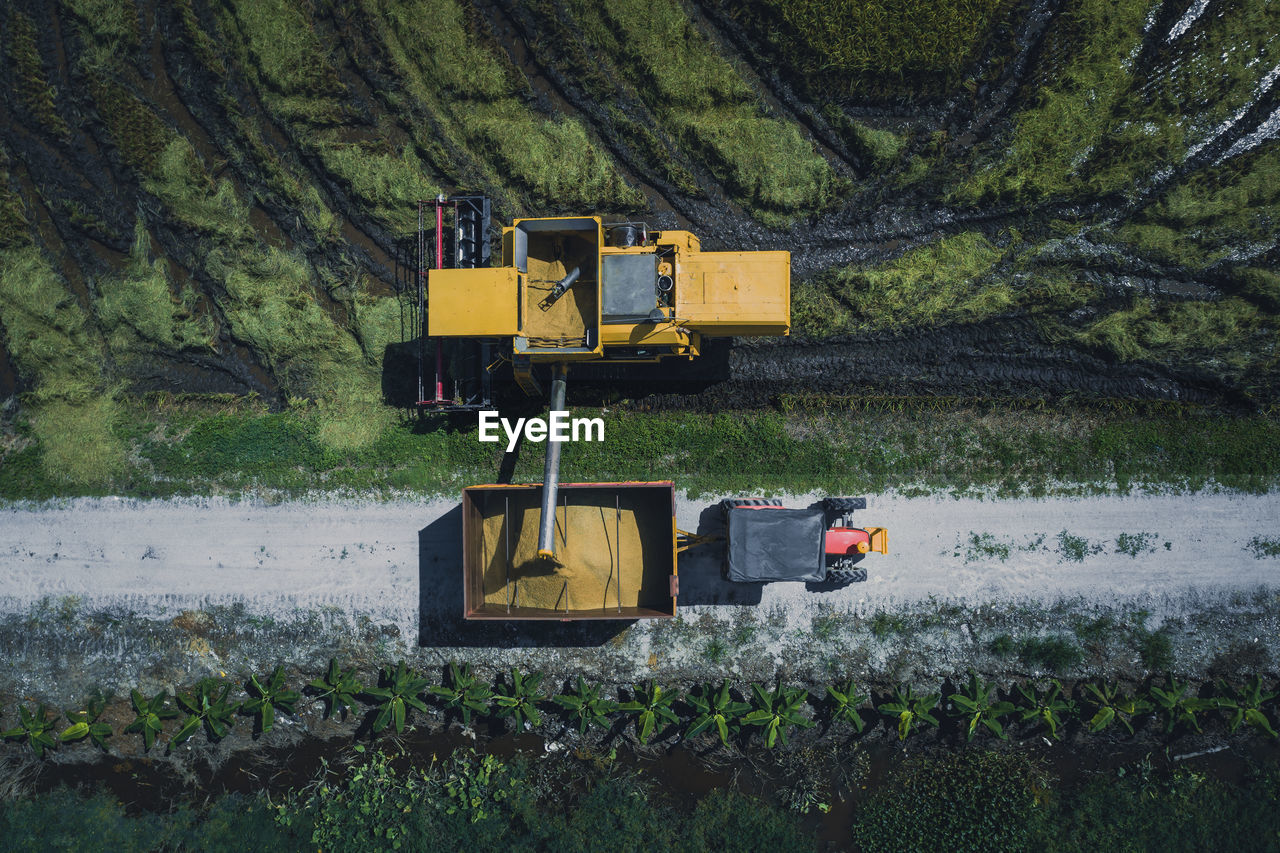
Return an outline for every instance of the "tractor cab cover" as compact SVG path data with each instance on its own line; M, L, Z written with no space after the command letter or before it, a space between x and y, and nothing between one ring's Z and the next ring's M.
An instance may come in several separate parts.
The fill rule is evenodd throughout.
M757 508L740 506L729 508L727 514L727 576L730 581L743 582L799 581L806 582L822 582L827 575L824 549L825 515L821 509L789 509L766 507Z

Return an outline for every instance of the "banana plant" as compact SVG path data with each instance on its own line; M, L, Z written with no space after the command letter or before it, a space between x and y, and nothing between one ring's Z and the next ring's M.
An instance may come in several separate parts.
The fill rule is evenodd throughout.
M958 693L952 694L948 697L951 704L958 709L962 718L967 718L966 734L969 741L973 739L980 725L986 728L1000 739L1008 739L1000 720L1014 712L1015 707L1011 702L999 699L997 685L979 679L975 673L971 671L969 680Z
M243 711L259 718L259 730L264 734L271 731L277 709L285 713L293 714L295 705L300 697L299 692L284 688L285 672L282 665L277 665L264 686L254 673L250 675L246 689L251 697L240 706Z
M513 718L518 732L524 730L526 723L536 727L541 724L541 714L536 707L539 702L545 701L546 697L537 692L543 678L542 673L531 673L523 676L517 669L512 668L510 681L504 693L501 687L493 693L498 716L503 717L509 716Z
M24 739L39 758L43 757L46 749L56 749L57 741L53 732L58 718L42 703L34 713L24 706L19 707L20 726L0 733L0 739Z
M1217 700L1217 707L1233 712L1228 726L1231 733L1235 733L1241 724L1244 723L1275 738L1277 735L1261 706L1277 697L1277 693L1263 693L1260 676L1255 675L1251 684L1229 695L1227 685L1219 684L1223 697Z
M753 709L741 718L742 724L763 726L766 748L773 748L779 740L785 746L787 742L787 730L798 727L808 728L815 724L800 712L807 699L807 692L800 689L780 686L771 691L767 691L757 683L752 683Z
M470 729L472 712L487 715L490 710L490 703L493 693L487 684L479 682L472 674L470 664L463 664L460 670L456 663L451 662L449 666L450 681L448 685L433 686L428 689L430 693L444 699L444 709L448 712L451 708L459 711L464 727Z
M210 741L217 741L224 737L234 724L234 716L241 706L227 701L232 685L214 678L205 678L200 681L191 693L177 695L177 704L188 714L170 741L171 746L180 745L190 738L203 726Z
M1189 684L1170 676L1167 688L1150 687L1150 694L1155 706L1161 713L1165 720L1165 733L1169 734L1180 724L1188 725L1196 731L1200 731L1198 716L1219 706L1215 700L1188 695Z
M671 707L677 697L676 693L667 693L651 679L646 689L637 684L633 690L631 701L618 704L618 711L636 714L636 728L640 742L645 745L658 728L659 723L666 725L678 724L679 718Z
M1051 681L1048 689L1042 692L1037 686L1018 685L1017 690L1023 700L1021 705L1016 708L1023 722L1036 721L1042 722L1047 728L1052 738L1057 739L1059 728L1063 726L1069 717L1076 713L1076 705L1071 699L1064 697L1061 683L1055 679Z
M934 693L916 696L911 686L900 686L896 688L893 700L878 707L879 712L887 716L897 718L897 727L900 741L905 741L917 724L929 725L937 727L939 723L932 711L941 700L940 694Z
M366 688L363 693L379 701L379 707L372 724L373 733L380 733L389 723L393 725L397 734L402 734L408 709L413 708L426 714L428 709L419 697L429 680L408 669L402 659L394 670L389 666L384 668L382 675L384 686Z
M144 751L150 751L157 737L162 731L164 721L178 716L178 710L169 706L167 694L162 690L149 699L144 698L135 688L131 693L131 699L136 715L135 720L123 730L128 733L141 732L144 742Z
M1122 693L1117 685L1098 685L1090 683L1084 689L1094 697L1090 701L1096 706L1096 712L1087 724L1090 733L1099 733L1118 721L1132 736L1134 732L1133 717L1150 712L1153 706L1148 700L1134 696L1130 697Z
M553 702L565 710L570 718L577 720L580 735L584 735L591 725L607 729L609 724L607 716L615 711L617 706L614 702L600 697L600 688L596 685L588 685L579 674L576 685L576 692L559 695L552 698Z
M111 698L98 691L89 699L84 710L66 712L66 718L72 725L60 734L59 738L63 743L81 740L87 737L102 750L108 750L106 739L113 733L110 725L99 720Z
M702 687L699 695L691 695L685 698L697 713L685 735L685 739L691 739L714 726L722 744L727 745L730 730L736 728L739 718L752 707L747 703L734 701L731 696L729 682L725 680L718 689L709 684Z
M842 721L852 726L859 735L865 727L865 721L857 709L870 699L869 694L860 694L855 692L853 681L849 679L843 686L838 685L828 686L826 690L826 697L832 722Z
M341 713L344 719L347 712L354 709L357 694L363 691L363 684L356 678L354 669L342 670L338 665L336 659L331 659L325 677L315 679L308 683L307 689L313 691L317 700L325 703L325 719Z

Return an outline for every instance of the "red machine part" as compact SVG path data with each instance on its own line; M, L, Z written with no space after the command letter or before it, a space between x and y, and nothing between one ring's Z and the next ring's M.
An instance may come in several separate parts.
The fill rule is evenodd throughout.
M836 527L827 530L825 536L825 551L826 555L845 556L851 556L868 553L871 547L870 536L866 530L858 528L845 528Z

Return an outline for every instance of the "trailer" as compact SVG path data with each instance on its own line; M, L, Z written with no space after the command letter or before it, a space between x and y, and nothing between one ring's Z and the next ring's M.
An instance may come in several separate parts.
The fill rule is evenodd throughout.
M559 484L553 506L543 511L543 484L472 486L464 489L462 500L464 617L469 620L626 620L671 618L675 615L678 587L674 486L670 481L651 482ZM542 539L544 520L549 522L551 541Z

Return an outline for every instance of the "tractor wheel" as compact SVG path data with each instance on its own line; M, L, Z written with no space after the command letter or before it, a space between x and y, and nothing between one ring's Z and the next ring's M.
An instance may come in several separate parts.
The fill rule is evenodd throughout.
M828 571L827 581L839 587L846 586L853 583L864 582L867 580L867 568L857 568L853 569L832 569Z
M823 507L826 512L835 514L838 513L844 513L856 510L864 510L866 507L866 497L829 497L823 499Z
M780 499L752 499L731 498L722 500L721 505L726 510L736 507L751 506L758 506L781 507L782 503Z

